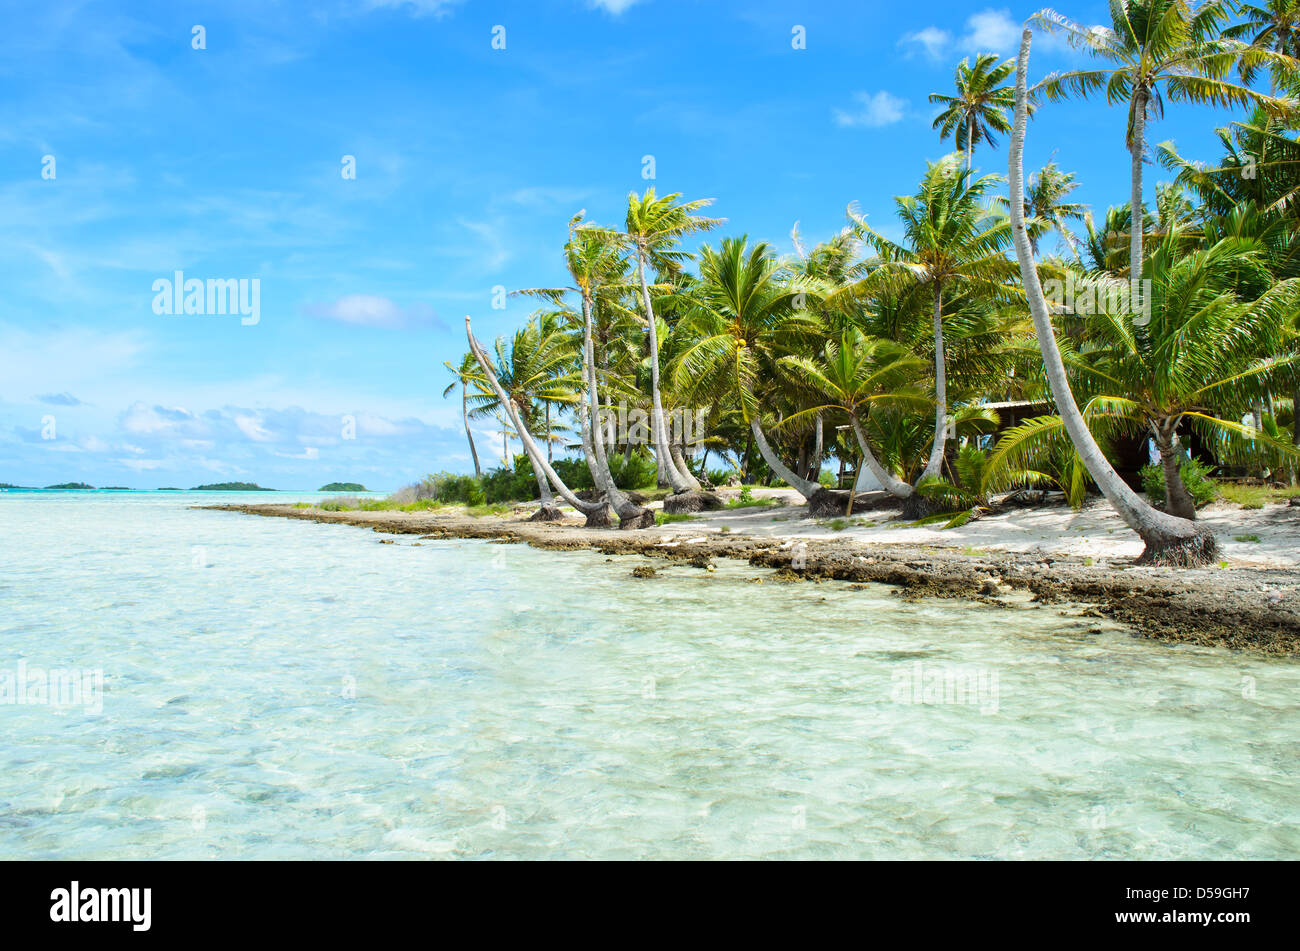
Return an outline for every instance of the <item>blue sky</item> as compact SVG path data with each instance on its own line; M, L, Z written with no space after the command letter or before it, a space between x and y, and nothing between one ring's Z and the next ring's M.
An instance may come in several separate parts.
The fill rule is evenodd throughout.
M618 223L632 188L714 198L727 233L746 233L788 252L794 222L810 243L840 228L851 200L887 235L893 230L892 196L912 191L925 163L951 149L931 129L930 92L950 90L956 60L982 50L1012 54L1021 24L1039 4L892 4L830 0L366 0L5 4L0 49L0 285L0 481L34 486L70 480L149 488L241 479L296 490L347 479L388 490L433 470L470 468L457 400L444 400L445 361L464 353L463 316L471 313L480 339L506 333L527 318L526 298L492 309L493 289L557 284L567 219L581 207L600 222ZM1128 198L1122 112L1094 101L1048 106L1031 125L1026 165L1037 167L1053 156L1083 182L1077 196L1100 211ZM260 318L155 314L153 282L181 270L188 279L259 279ZM1212 132L1230 113L1175 106L1151 133L1198 158L1216 155ZM1081 61L1058 41L1043 39L1032 57L1031 79ZM1063 2L1057 8L1078 19L1100 22L1103 4ZM983 169L1005 173L1005 142L975 154ZM484 422L481 453L500 453ZM642 179L645 155L655 156L655 180ZM791 48L796 25L806 31L806 49ZM342 176L344 156L355 156L355 179ZM203 26L205 49L194 49L194 26ZM505 28L505 49L492 48L497 26Z

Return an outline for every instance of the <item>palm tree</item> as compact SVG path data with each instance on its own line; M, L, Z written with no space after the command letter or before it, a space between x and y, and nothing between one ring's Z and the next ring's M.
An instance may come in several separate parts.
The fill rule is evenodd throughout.
M815 359L796 354L781 357L779 362L826 401L791 416L785 422L807 415L835 411L847 417L864 462L881 486L899 499L913 495L913 486L901 480L879 461L863 428L862 419L877 405L911 407L928 405L929 399L912 384L925 364L920 359L895 342L868 337L856 328L846 328L838 338L827 341Z
M462 412L463 422L474 465L475 478L481 478L482 473L478 456L470 427L467 390L470 383L479 385L483 384L483 378L477 367L477 362L472 353L467 353L463 356L459 369L448 360L443 363L455 379L443 390L443 397L447 398L459 384L462 395Z
M1248 41L1251 46L1275 52L1294 58L1300 55L1300 0L1268 0L1266 6L1242 5L1237 11L1243 20L1224 29L1222 35L1234 39ZM1275 65L1272 74L1274 91L1280 84L1281 72ZM1242 75L1243 81L1249 83L1253 77L1253 70L1247 68Z
M594 343L593 316L598 300L608 304L622 287L627 265L622 257L622 238L616 232L583 222L585 212L580 212L569 221L569 238L565 246L565 262L573 283L570 287L525 289L515 293L540 296L562 306L566 295L573 293L579 297L581 312L581 359L583 398L578 401L578 413L581 425L583 451L596 488L603 493L619 516L621 528L647 527L654 524L654 515L633 502L616 485L606 456L604 436L598 429L602 415L598 389Z
M1152 437L1163 465L1168 513L1195 520L1195 505L1179 474L1183 457L1178 432L1186 424L1226 452L1263 442L1276 451L1276 441L1239 423L1244 411L1267 390L1269 383L1300 361L1300 354L1280 354L1287 318L1300 303L1300 278L1272 283L1257 245L1249 239L1225 237L1208 248L1186 251L1184 238L1175 230L1166 235L1146 264L1151 293L1145 304L1150 320L1135 322L1133 314L1100 313L1082 316L1084 344L1064 354L1065 367L1074 376L1076 392L1087 394L1111 430ZM1268 288L1256 299L1243 298L1237 291L1245 283Z
M1064 427L1089 474L1126 523L1144 540L1145 548L1139 561L1152 564L1194 566L1211 563L1218 548L1214 535L1190 521L1156 510L1144 501L1118 476L1098 445L1076 403L1053 330L1051 320L1034 261L1024 215L1023 155L1028 104L1027 71L1032 30L1023 30L1017 68L1015 108L1009 158L1010 209L1015 250L1048 381Z
M559 517L559 510L554 504L551 489L552 484L562 498L580 512L587 516L589 525L607 524L607 503L603 499L598 502L588 502L579 498L570 490L538 447L524 422L518 395L507 391L493 366L493 362L473 334L470 315L465 315L466 333L470 348L485 378L489 392L496 405L514 426L537 477L542 496L542 504L534 518L553 520ZM502 355L500 345L497 354Z
M1195 4L1188 0L1110 0L1111 26L1088 27L1046 8L1032 18L1049 31L1065 33L1070 45L1112 65L1108 68L1075 70L1050 74L1035 86L1035 93L1055 102L1072 93L1085 97L1105 88L1108 104L1129 103L1126 143L1131 155L1131 209L1143 208L1143 165L1147 119L1158 119L1163 113L1165 100L1231 107L1261 103L1275 109L1285 109L1283 102L1225 78L1236 68L1251 69L1261 64L1296 64L1290 57L1246 45L1220 32L1232 10L1227 0L1208 0ZM1131 228L1129 274L1135 288L1142 269L1143 228Z
M504 339L498 339L496 346L497 361L490 378L497 384L467 398L474 407L470 415L479 416L504 411L507 421L513 423L521 441L532 442L532 434L544 425L543 403L572 404L575 400L574 390L579 378L575 366L575 354L555 312L537 312L526 325L515 333L508 346ZM543 517L558 518L548 477L529 451L539 489ZM485 376L488 372L479 360L480 368Z
M1013 63L998 63L999 57L993 54L979 54L972 68L966 57L958 64L955 74L956 96L935 93L929 96L930 103L944 106L931 127L939 129L941 140L955 133L956 146L965 153L967 171L971 171L974 145L982 141L992 146L997 144L993 132L1006 134L1010 129L1006 114L1014 104L1012 87L999 85L1012 73Z
M1026 202L1026 213L1031 222L1030 229L1031 246L1037 255L1039 241L1046 232L1054 229L1075 258L1079 260L1079 253L1074 236L1066 222L1084 220L1088 209L1083 204L1066 201L1067 196L1078 186L1074 174L1060 170L1053 160L1029 178Z
M819 335L820 325L812 315L798 307L800 295L815 294L817 289L785 272L770 246L762 241L750 247L747 236L723 239L719 250L706 245L700 249L700 277L681 298L688 308L681 327L688 341L672 365L672 381L678 391L735 399L757 447L771 470L808 499L821 488L818 483L790 470L776 455L761 428L762 401L772 390L778 358Z
M897 284L906 290L926 293L929 298L934 346L935 390L935 429L929 459L921 477L937 475L944 458L948 429L947 369L944 337L945 297L951 304L960 299L1011 302L1017 297L1012 285L1016 266L1004 255L1011 238L1008 220L989 205L992 191L1002 178L992 174L975 179L959 173L960 155L954 154L929 165L917 194L894 199L904 227L904 243L894 243L869 227L860 216L856 216L858 232L877 253L871 273L852 287L850 293L866 297L883 285Z
M680 472L671 456L660 386L659 342L654 309L646 273L647 264L664 274L680 272L681 262L690 258L690 253L674 250L683 237L709 230L722 221L699 216L695 212L712 204L713 198L681 202L679 192L657 198L652 186L643 195L629 194L625 234L634 257L648 336L652 402L651 431L661 483L669 484L675 492L699 489L699 484L689 472Z

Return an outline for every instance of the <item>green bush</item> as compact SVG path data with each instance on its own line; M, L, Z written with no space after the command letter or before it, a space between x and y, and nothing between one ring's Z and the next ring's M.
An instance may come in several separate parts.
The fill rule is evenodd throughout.
M633 450L625 463L623 453L615 453L608 458L611 473L617 487L626 490L632 490L657 486L657 469L655 461L645 449Z
M1198 507L1213 501L1218 495L1218 484L1209 476L1212 469L1194 458L1183 462L1180 467L1180 473L1184 484ZM1143 487L1150 501L1154 504L1164 505L1166 498L1163 468L1159 465L1148 465L1140 470Z

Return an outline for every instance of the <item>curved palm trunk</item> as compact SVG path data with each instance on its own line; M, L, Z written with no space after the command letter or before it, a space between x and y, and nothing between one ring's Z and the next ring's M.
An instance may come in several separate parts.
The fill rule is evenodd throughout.
M1031 31L1027 28L1023 31L1017 67L1016 102L1009 160L1010 207L1013 238L1024 287L1053 396L1064 425L1079 456L1098 487L1127 524L1143 539L1146 548L1138 562L1161 565L1194 566L1211 562L1218 546L1213 535L1189 521L1160 512L1143 502L1118 475L1099 448L1075 402L1054 335L1047 306L1032 255L1024 220L1023 154L1026 123L1026 80Z
M659 352L656 322L650 293L645 273L645 259L643 251L637 247L637 269L649 337L652 396L651 429L655 447L656 462L661 480L667 482L676 493L699 488L699 484L693 477L678 470L670 452L661 395L659 365Z
M470 316L465 316L467 338L472 351L491 387L517 431L518 436L539 478L539 486L545 477L564 500L582 514L589 516L605 507L605 502L589 503L580 499L571 491L546 460L516 411L514 406L502 387L487 355L472 333Z
M761 456L766 462L771 470L802 495L806 502L816 492L820 489L819 485L799 476L782 463L771 448L759 425L757 418L752 418L750 422L750 429Z
M605 433L600 430L600 408L596 375L590 299L585 294L582 301L584 324L584 349L583 362L588 404L580 414L583 431L584 452L597 489L605 493L606 498L620 518L620 527L638 528L654 525L654 516L645 509L637 505L615 485L609 466L605 446Z
M467 393L465 384L462 382L462 406L463 420L474 466L475 474L476 479L482 477L481 468L470 426L467 407Z
M865 433L855 413L849 414L853 430L861 451L865 465L883 488L892 495L900 499L908 499L916 493L913 486L901 480L879 463L870 447Z
M934 327L936 407L936 427L932 451L927 464L920 477L922 479L938 474L944 459L947 435L946 384L946 361L944 351L944 339L942 323L942 290L941 283L936 281L934 287L933 321Z

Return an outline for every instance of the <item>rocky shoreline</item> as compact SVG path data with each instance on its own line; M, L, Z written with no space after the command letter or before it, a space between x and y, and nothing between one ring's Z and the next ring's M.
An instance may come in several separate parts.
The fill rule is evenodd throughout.
M607 554L634 554L691 563L703 568L717 558L741 559L759 567L778 569L775 581L833 580L891 585L902 598L962 598L996 603L1004 594L1023 590L1042 603L1086 604L1085 611L1126 625L1137 635L1166 641L1225 647L1273 655L1300 655L1300 571L1289 568L1256 568L1176 570L1131 567L1114 563L1097 567L1082 559L1003 551L969 554L957 549L908 544L867 544L849 539L779 537L692 531L689 525L668 525L635 533L585 528L578 522L533 522L441 512L331 511L280 504L228 504L197 508L365 527L381 533L521 543L548 550L591 550Z

